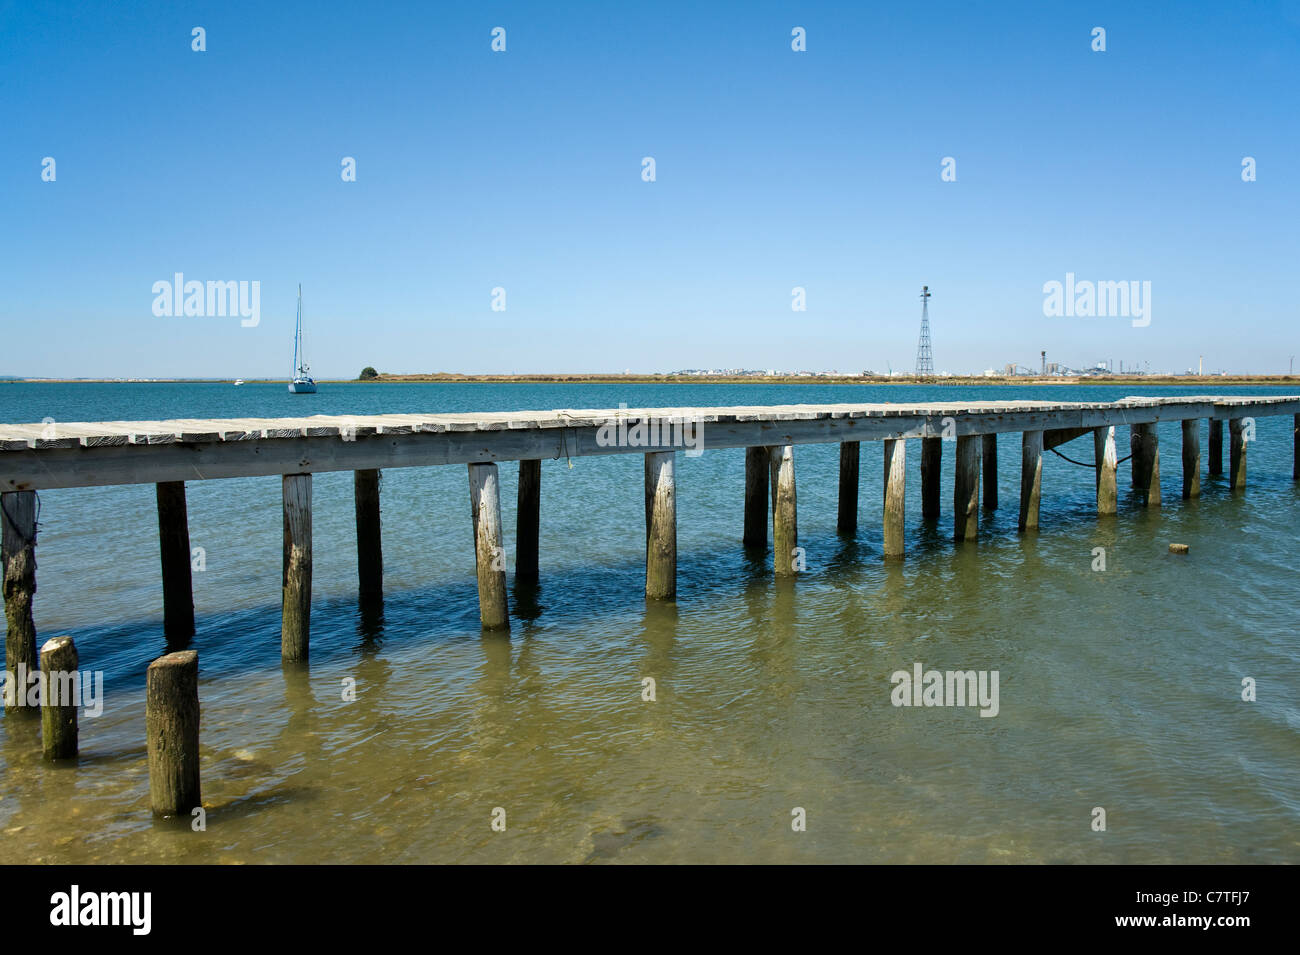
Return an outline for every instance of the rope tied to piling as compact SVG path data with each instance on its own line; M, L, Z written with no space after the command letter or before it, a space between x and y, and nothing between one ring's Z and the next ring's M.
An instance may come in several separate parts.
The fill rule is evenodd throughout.
M1054 454L1070 463L1096 470L1099 466L1097 462L1089 463L1075 460L1061 453L1052 447L1050 451ZM1125 462L1131 459L1133 455L1129 455L1116 461L1116 466Z

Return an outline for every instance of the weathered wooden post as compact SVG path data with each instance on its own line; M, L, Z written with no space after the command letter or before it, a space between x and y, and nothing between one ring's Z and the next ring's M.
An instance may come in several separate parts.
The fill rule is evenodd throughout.
M1182 436L1182 499L1198 498L1200 494L1200 473L1199 419L1186 419L1181 422Z
M1207 443L1207 454L1208 458L1207 473L1212 476L1221 475L1223 470L1222 463L1223 456L1222 419L1212 418L1209 421L1209 429Z
M1246 485L1247 465L1247 451L1246 430L1243 418L1233 418L1229 420L1230 442L1229 484L1231 490L1244 490Z
M195 632L190 541L188 527L185 482L160 482L156 486L164 612L164 634L169 641L186 642Z
M354 471L354 500L357 547L359 598L361 605L373 605L383 602L383 569L380 494L381 472L375 468Z
M777 575L788 576L796 573L794 552L798 545L797 536L797 508L795 478L792 445L770 447L770 482L772 508L774 556L774 570Z
M942 438L934 437L925 437L921 443L921 471L922 513L923 521L928 522L936 521L940 518Z
M982 463L983 485L983 505L986 510L993 511L998 507L997 434L983 434L982 439L983 459Z
M1097 511L1100 516L1117 514L1118 493L1117 488L1117 451L1114 425L1096 428L1093 433L1096 468L1096 489Z
M770 453L768 447L750 447L746 449L745 466L745 490L743 547L755 549L766 549L768 539L769 483Z
M1134 484L1138 492L1144 499L1145 505L1149 507L1161 507L1161 498L1158 439L1156 423L1141 423L1132 425L1133 438L1132 443Z
M860 442L840 442L837 532L843 534L855 534L857 527L860 450Z
M500 507L498 466L494 463L472 463L468 465L471 496L472 521L474 529L477 575L481 625L484 630L509 629L509 622L504 553Z
M515 577L517 583L536 584L539 580L540 487L541 475L541 461L537 459L519 461L519 470L517 502L516 543L516 568Z
M36 589L36 561L34 552L37 529L37 500L35 491L16 491L0 494L0 564L3 568L3 590L6 620L6 711L36 713L22 705L24 701L13 693L24 694L27 687L18 683L19 667L26 673L35 673L39 667L32 603Z
M906 440L901 439L885 439L883 443L883 481L884 487L883 544L884 558L889 559L903 558L905 551L905 540L904 533Z
M959 542L978 539L979 517L979 490L982 440L980 435L957 436L955 460L954 501L954 539Z
M42 646L40 655L42 688L41 713L42 746L44 757L52 760L76 757L78 750L78 709L80 685L78 671L78 655L72 637L63 636L50 639Z
M282 658L291 661L307 660L309 647L312 567L312 474L287 474L282 477L283 511L282 612Z
M1293 421L1293 480L1300 480L1300 414L1295 414Z
M145 709L151 804L154 815L167 816L185 815L200 805L199 738L200 712L198 693L198 663L196 651L187 650L167 654L153 661L147 669Z
M659 451L645 454L645 466L647 525L646 552L646 598L656 600L676 599L676 563L675 451Z
M1037 530L1039 523L1041 488L1042 460L1044 435L1042 430L1024 432L1022 438L1022 466L1020 500L1018 527L1019 531Z

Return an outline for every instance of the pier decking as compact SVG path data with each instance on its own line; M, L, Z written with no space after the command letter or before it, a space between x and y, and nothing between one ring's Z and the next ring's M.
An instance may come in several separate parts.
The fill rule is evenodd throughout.
M981 468L985 508L996 508L997 433L1022 432L1019 529L1037 529L1043 452L1090 433L1094 439L1098 513L1117 511L1115 427L1130 427L1135 485L1147 506L1160 505L1158 422L1182 423L1183 497L1200 493L1200 419L1210 421L1208 473L1222 473L1222 421L1229 421L1231 488L1245 488L1247 446L1256 416L1293 415L1300 426L1300 396L1126 398L1115 402L948 402L532 411L494 413L72 423L0 424L0 500L2 504L4 588L8 626L6 669L38 666L30 606L35 584L36 492L45 489L143 483L157 484L166 629L170 638L194 632L184 481L279 475L284 487L284 555L282 651L286 659L304 659L308 654L311 589L311 475L316 472L354 470L360 592L363 601L382 599L378 472L385 468L468 464L482 626L509 629L497 462L520 461L516 561L518 579L537 580L541 459L636 452L645 456L646 594L651 599L672 599L676 593L675 453L745 447L743 546L766 549L771 528L774 573L797 574L797 517L794 446L811 443L840 443L839 531L852 534L857 526L860 441L885 441L883 488L884 556L895 560L905 554L904 507L907 441L919 438L923 519L937 520L943 442L955 444L954 540L976 540L979 532ZM1300 476L1300 435L1296 436L1294 477Z

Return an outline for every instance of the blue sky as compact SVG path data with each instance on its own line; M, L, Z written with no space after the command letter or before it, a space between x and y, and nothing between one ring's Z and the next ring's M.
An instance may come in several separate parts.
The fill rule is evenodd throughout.
M367 363L388 372L658 371L694 367L910 370L915 360L920 285L929 284L936 368L956 372L1048 358L1076 366L1107 358L1181 372L1204 354L1207 369L1282 373L1300 348L1300 306L1294 285L1300 254L1300 2L1117 4L610 4L1 3L0 8L0 323L0 374L48 376L286 376L291 364L296 287L302 282L312 364L317 377L352 377ZM261 282L261 323L251 329L228 317L155 317L152 284L178 272L188 279ZM1151 321L1043 316L1043 285L1070 272L1085 280L1152 282ZM807 52L791 51L792 27L807 29ZM792 287L807 289L807 312L791 311ZM341 181L342 157L356 158L357 182ZM490 50L494 26L506 28L507 52ZM940 181L941 159L956 159L956 182ZM1258 181L1241 181L1244 156L1256 158ZM641 181L643 156L655 157L657 181ZM206 29L206 52L191 51L192 27ZM1091 50L1093 27L1106 28L1106 53ZM56 158L56 181L41 181L43 157ZM494 287L506 289L506 311L490 309Z

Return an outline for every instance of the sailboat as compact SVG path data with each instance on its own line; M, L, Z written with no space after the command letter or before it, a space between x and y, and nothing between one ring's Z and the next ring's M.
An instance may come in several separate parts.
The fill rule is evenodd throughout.
M301 285L299 284L295 339L294 376L288 387L289 393L300 394L312 394L318 390L314 379L310 376L303 346Z

